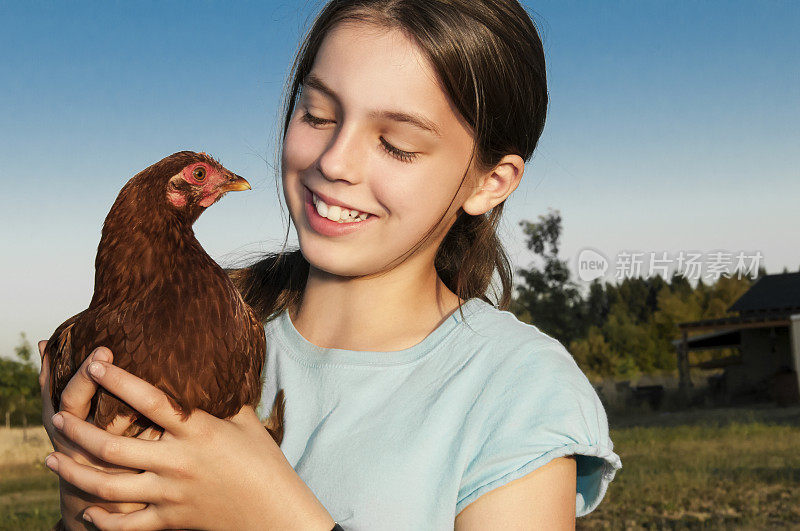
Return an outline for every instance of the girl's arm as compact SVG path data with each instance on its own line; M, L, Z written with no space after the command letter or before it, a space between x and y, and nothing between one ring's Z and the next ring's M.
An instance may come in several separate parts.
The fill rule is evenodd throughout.
M576 492L577 468L574 456L567 456L557 458L524 476L486 493L470 504L457 515L455 522L455 531L491 529L535 529L571 530L575 529L576 517Z
M163 392L148 383L108 362L94 361L89 366L89 373L94 381L165 429L162 439L150 441L113 435L66 411L55 414L53 423L61 435L96 458L112 464L143 470L139 473L110 474L78 462L64 453L54 451L56 462L53 470L65 481L86 492L108 501L148 503L147 507L129 514L111 513L97 506L91 507L83 513L100 529L130 529L197 528L218 529L291 528L330 531L334 524L333 519L289 464L278 446L261 424L252 407L246 406L231 419L221 420L201 410L196 410L184 421ZM93 391L82 398L88 404Z

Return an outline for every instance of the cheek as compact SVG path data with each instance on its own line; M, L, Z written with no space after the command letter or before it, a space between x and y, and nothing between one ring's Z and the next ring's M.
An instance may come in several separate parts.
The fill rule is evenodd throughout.
M182 208L187 204L187 200L183 193L179 191L175 190L170 190L167 194L168 201L174 206L178 208Z
M418 225L424 225L425 230L440 218L446 210L457 188L457 182L452 184L435 168L431 167L412 174L397 175L394 179L381 179L373 188L376 197L383 202L391 212L391 218L408 226L413 226L419 231Z
M282 164L285 171L290 172L296 172L301 171L313 165L324 148L325 144L325 139L318 133L292 121L288 128L282 151Z

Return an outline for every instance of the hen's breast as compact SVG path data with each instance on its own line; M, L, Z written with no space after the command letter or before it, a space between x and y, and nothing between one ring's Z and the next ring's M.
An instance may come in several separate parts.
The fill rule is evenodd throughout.
M260 398L261 386L260 378L265 356L265 341L264 330L224 272L219 269L197 267L189 272L165 276L140 293L128 293L128 300L111 301L90 309L94 318L85 320L77 336L95 339L93 346L107 346L114 353L114 364L158 387L174 400L187 414L197 407L221 418L231 417L247 404L255 407ZM101 408L98 426L120 412L114 409Z

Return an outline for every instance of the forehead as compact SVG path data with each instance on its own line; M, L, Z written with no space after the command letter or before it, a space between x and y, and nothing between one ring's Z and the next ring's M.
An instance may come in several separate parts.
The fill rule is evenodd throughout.
M444 128L451 127L459 120L450 101L440 85L437 77L428 60L419 49L414 41L397 29L389 29L363 22L345 22L337 25L328 32L316 56L311 72L331 88L346 110L367 112L388 109L422 114Z

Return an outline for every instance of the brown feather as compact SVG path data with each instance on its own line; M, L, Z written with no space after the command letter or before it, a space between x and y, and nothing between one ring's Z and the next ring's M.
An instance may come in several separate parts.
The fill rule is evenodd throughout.
M182 151L165 158L136 175L124 186L105 221L95 263L95 287L90 306L58 327L47 344L51 373L51 396L56 412L60 409L61 395L70 379L90 353L101 345L113 351L114 364L151 383L165 393L185 417L195 409L200 408L220 418L230 418L245 405L257 407L262 389L261 375L266 350L264 328L221 267L210 258L196 239L191 227L204 209L195 203L200 195L192 196L184 208L176 208L167 199L167 188L170 178L192 163L203 161L220 172L236 177L208 155ZM105 428L121 415L137 418L125 435L136 436L150 426L163 433L162 428L141 416L119 399L100 388L93 399L89 418L99 427ZM280 390L273 412L281 417L270 418L266 427L279 445L283 434L283 394Z

